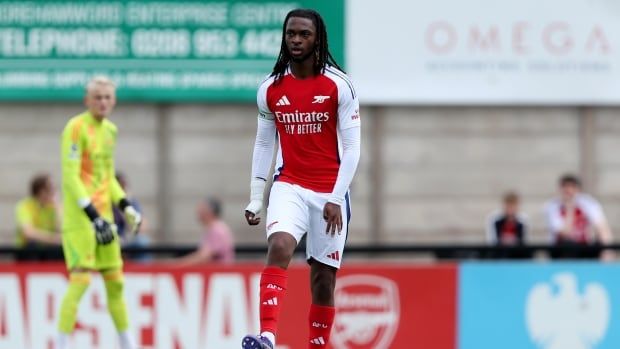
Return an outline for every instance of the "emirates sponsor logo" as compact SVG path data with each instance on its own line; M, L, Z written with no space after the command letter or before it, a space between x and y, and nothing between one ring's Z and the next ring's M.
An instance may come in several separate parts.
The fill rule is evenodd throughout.
M339 278L336 288L335 297L337 311L332 334L332 343L335 349L389 349L399 324L400 314L399 290L395 282L387 278L371 275L358 274Z
M287 113L276 111L275 114L276 121L284 126L284 133L292 135L302 135L322 133L323 124L329 120L330 116L329 112L319 112L315 111L309 112L300 112L298 109L293 112Z
M298 109L293 112L284 112L276 111L275 115L278 122L286 124L295 123L303 123L322 122L327 122L330 118L329 112L319 112L315 111L307 112L300 112Z

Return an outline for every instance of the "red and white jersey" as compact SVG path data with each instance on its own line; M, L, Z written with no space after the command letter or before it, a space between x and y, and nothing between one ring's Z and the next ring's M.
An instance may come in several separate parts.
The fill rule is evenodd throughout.
M339 138L339 132L346 129L360 126L359 105L356 93L348 77L342 72L328 65L323 74L305 79L296 79L289 71L278 81L274 83L274 77L270 77L261 84L258 91L257 100L259 111L259 117L274 121L279 138L279 147L276 166L276 180L297 185L319 193L331 193L337 178L340 165L341 148Z
M572 208L573 224L570 234L572 237L572 241L582 243L588 243L592 242L592 230L594 226L605 221L605 217L601 206L595 199L588 195L579 193L575 199L575 203ZM547 203L546 210L546 216L552 240L558 242L558 232L562 231L565 224L565 220L568 214L567 208L560 199L554 199Z

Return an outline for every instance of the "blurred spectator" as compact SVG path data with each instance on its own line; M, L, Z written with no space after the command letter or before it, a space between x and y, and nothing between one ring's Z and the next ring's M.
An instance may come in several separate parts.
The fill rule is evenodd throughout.
M520 199L517 193L513 192L507 192L503 198L503 207L489 216L487 223L487 238L490 244L503 247L514 246L522 246L526 243L528 225L525 215L521 213L519 209ZM503 250L492 253L492 257L499 258L530 258L532 254L522 251L517 251Z
M560 196L547 203L545 210L549 232L553 243L559 246L579 246L600 244L605 245L612 243L613 237L602 208L598 201L592 197L581 192L581 183L578 177L569 174L561 177L559 181ZM555 258L597 258L599 254L577 249L569 251L559 252L551 255ZM613 258L613 251L606 251L599 256L606 260Z
M175 260L178 265L183 266L195 265L208 262L227 263L232 263L234 260L234 246L233 235L228 225L220 218L222 209L220 201L213 198L209 198L198 203L197 208L197 217L204 230L203 236L198 250L190 254Z
M510 192L503 196L503 208L491 214L488 220L487 233L487 237L490 244L501 246L505 246L524 245L527 234L527 224L525 215L519 212L519 208L520 200L518 194Z
M31 180L30 187L30 195L17 203L15 210L17 231L17 246L23 248L23 252L18 259L48 259L48 258L33 251L39 247L48 246L58 246L61 244L60 225L60 207L55 198L55 189L50 176L47 174L41 174L36 176Z
M124 215L116 205L113 209L114 219L118 233L124 247L140 248L148 246L150 242L149 236L146 232L147 227L142 208L138 200L130 193L127 178L122 172L117 172L115 177L125 192L130 203L143 217L139 233L134 236L127 232L127 226ZM151 259L150 255L143 253L133 253L127 257L132 260L143 261L147 261Z

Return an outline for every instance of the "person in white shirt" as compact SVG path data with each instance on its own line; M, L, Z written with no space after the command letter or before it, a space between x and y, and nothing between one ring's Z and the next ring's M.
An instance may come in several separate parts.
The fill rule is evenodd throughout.
M559 181L560 195L546 203L545 214L551 241L556 245L607 245L612 243L613 236L602 208L599 202L591 196L581 192L581 183L578 177L573 175L563 175ZM559 252L551 255L555 258L595 258L599 253L593 254L586 251L575 250ZM603 250L599 257L606 260L612 259L614 255L612 250Z

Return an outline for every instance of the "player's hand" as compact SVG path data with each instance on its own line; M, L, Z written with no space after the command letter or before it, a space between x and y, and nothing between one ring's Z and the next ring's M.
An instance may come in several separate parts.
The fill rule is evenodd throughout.
M330 234L334 236L336 232L340 235L343 227L342 214L341 207L335 203L327 202L324 207L323 213L323 217L327 223L326 229L326 233Z
M245 217L249 225L257 225L259 224L261 220L258 216L262 209L262 201L256 200L252 200L248 205L245 210Z
M98 217L93 220L93 228L94 226L96 240L98 244L105 245L110 243L114 240L115 236L115 226L110 224L100 217Z
M137 234L139 231L142 222L142 218L141 214L132 206L130 205L126 207L125 208L124 213L125 219L127 223L131 230L132 234Z

